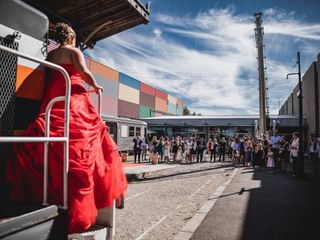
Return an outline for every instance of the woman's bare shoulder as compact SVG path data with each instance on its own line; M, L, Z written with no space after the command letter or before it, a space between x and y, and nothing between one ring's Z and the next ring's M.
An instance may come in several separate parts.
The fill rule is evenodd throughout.
M78 48L76 47L71 47L73 48L69 48L69 52L70 51L74 54L78 54L83 55L82 51Z
M62 47L55 49L49 52L48 55L48 56L51 55L51 56L64 54L73 53L82 53L81 50L75 47Z
M79 48L73 47L69 49L71 54L71 56L74 62L75 61L80 61L80 62L82 61L84 57L82 52Z

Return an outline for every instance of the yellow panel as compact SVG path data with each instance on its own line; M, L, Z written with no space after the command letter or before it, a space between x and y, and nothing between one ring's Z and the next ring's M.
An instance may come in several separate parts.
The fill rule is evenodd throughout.
M177 104L177 98L170 95L168 95L168 101L172 103L173 104Z
M140 97L139 90L130 87L120 83L119 86L119 99L133 103L138 104L139 104Z

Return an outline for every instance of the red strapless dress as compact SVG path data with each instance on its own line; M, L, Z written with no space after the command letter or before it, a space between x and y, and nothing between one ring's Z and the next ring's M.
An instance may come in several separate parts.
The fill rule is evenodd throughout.
M114 199L118 199L127 190L127 181L119 155L117 146L107 131L107 127L102 120L89 99L80 76L76 69L70 64L62 64L69 74L71 81L70 115L69 172L69 233L79 232L86 229L96 222L97 209L111 206ZM19 143L14 146L16 158L7 165L7 178L12 185L12 199L18 201L32 201L41 202L43 197L43 143ZM63 143L49 143L49 202L55 204L62 204L63 182ZM46 106L53 97L65 95L65 80L58 71L52 71L52 75L48 83L44 96L39 115L29 126L24 135L29 136L44 136L44 114ZM50 136L63 136L64 124L64 102L58 102L53 107L51 113Z

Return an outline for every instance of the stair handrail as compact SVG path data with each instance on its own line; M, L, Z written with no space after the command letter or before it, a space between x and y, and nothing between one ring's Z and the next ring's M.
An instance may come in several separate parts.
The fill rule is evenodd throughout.
M7 52L32 61L37 62L45 66L56 70L60 72L63 76L65 80L66 86L66 92L65 96L59 96L52 99L49 103L46 109L45 116L45 137L24 137L0 136L0 143L3 142L11 143L16 142L44 142L45 149L44 152L44 176L43 199L43 205L48 205L48 146L49 142L63 142L64 144L63 174L63 209L68 209L68 187L69 157L69 127L70 105L71 82L67 72L64 68L58 65L29 55L12 49L4 46L0 44L0 50ZM50 137L50 113L53 105L59 101L65 101L64 124L64 133L63 137Z

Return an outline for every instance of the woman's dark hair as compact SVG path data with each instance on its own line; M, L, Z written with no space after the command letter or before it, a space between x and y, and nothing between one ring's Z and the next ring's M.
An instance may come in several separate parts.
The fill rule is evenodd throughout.
M66 44L69 40L70 38L74 38L75 37L75 33L73 29L67 24L65 23L60 22L56 24L55 31L55 39L58 43L62 45Z
M291 134L297 137L299 137L299 132L294 132Z

